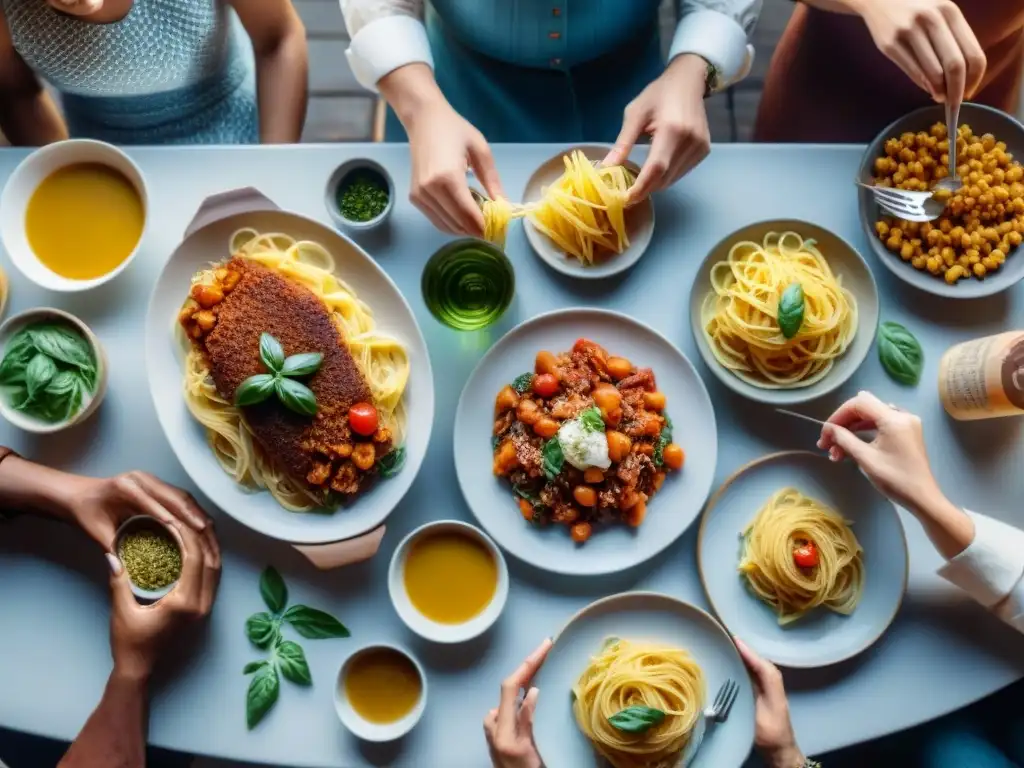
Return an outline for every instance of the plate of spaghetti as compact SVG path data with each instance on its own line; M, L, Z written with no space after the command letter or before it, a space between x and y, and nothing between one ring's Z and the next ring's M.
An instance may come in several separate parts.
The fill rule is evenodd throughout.
M697 346L710 369L726 386L751 399L777 405L802 403L828 393L846 381L866 358L877 329L879 301L877 287L866 262L848 243L827 230L807 222L787 220L754 223L730 235L712 249L699 270L691 291L691 323Z
M351 538L377 527L405 495L425 455L433 416L433 387L425 344L410 308L394 284L372 259L345 237L313 221L280 210L256 190L245 188L207 199L157 281L147 316L147 370L159 421L184 468L204 494L239 521L271 537L297 543L323 543Z
M906 588L908 565L906 538L897 511L852 464L835 464L814 453L798 451L773 454L748 464L729 478L708 503L698 536L698 565L702 583L715 613L732 634L740 636L762 655L783 666L816 668L845 660L868 648L888 629L898 611Z
M573 309L543 314L518 325L489 350L467 381L456 412L454 451L457 477L468 504L488 533L514 556L550 572L583 575L617 572L646 561L676 540L697 516L712 484L717 454L715 419L710 399L692 364L667 340L648 327L624 315L603 310Z
M523 219L527 240L539 257L555 270L574 277L601 278L620 273L636 263L648 247L654 229L654 209L650 198L627 208L627 195L640 169L629 161L622 166L604 167L599 164L610 150L609 146L579 146L545 161L530 178L524 191L522 204L515 204L503 199L483 202L481 206L485 222L485 238L503 248L508 228L514 219Z
M752 746L754 733L754 699L748 674L728 634L707 612L675 598L656 593L632 592L599 599L576 614L555 637L553 646L534 683L543 693L538 699L534 722L534 740L545 765L624 768L737 768L744 763ZM728 720L705 732L702 710L728 678L741 685Z

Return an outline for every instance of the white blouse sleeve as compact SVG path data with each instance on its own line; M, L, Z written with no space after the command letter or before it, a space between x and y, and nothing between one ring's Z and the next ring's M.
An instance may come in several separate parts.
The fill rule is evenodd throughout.
M975 525L975 538L969 546L940 569L941 576L965 591L973 598L1019 631L1024 632L1024 531L989 517L968 511Z
M423 24L424 0L340 0L341 8L351 40L346 56L357 81L365 88L375 92L377 82L390 72L408 64L422 62L433 68L433 61L425 28Z
M748 41L761 12L762 0L677 0L680 20L677 26L669 52L669 61L679 55L689 53L697 54L713 65L717 72L717 78L713 84L713 90L719 90L742 80L750 72L754 57L754 48Z

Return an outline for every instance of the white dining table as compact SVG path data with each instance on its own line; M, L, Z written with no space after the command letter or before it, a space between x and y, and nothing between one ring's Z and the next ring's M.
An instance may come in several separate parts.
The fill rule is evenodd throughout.
M393 765L420 768L473 768L489 761L480 722L497 701L499 683L543 637L554 634L573 613L600 596L628 590L656 590L707 608L695 565L696 525L657 558L625 574L579 580L548 575L509 558L511 588L504 614L488 635L464 646L442 647L418 640L402 625L387 596L388 559L404 533L433 518L473 519L457 485L453 459L453 414L464 381L491 343L516 324L551 308L594 305L623 311L662 332L695 363L711 394L720 433L716 485L747 461L779 449L814 448L816 429L731 393L700 362L690 330L687 298L698 263L717 241L748 222L789 217L817 223L848 239L868 259L880 287L881 319L902 322L923 342L926 369L919 387L905 388L887 378L874 351L842 390L801 409L820 418L861 388L921 415L935 472L954 502L1024 526L1024 418L958 423L946 417L936 387L939 357L953 343L1024 326L1024 285L977 301L942 300L903 285L870 254L858 221L853 179L863 147L716 145L708 159L673 188L655 197L656 228L650 249L630 272L607 281L576 281L553 272L532 253L520 226L514 225L506 247L517 274L516 301L499 323L487 331L460 334L437 323L427 310L419 290L422 265L446 239L408 202L409 152L405 145L342 144L329 146L129 149L149 183L150 226L137 260L113 282L85 294L46 293L21 277L4 254L11 291L7 314L38 306L58 306L86 320L107 348L111 373L106 401L90 421L63 434L36 438L0 423L0 441L30 458L75 472L106 476L139 467L194 491L158 426L144 371L143 319L154 280L204 197L230 189L253 185L282 207L329 223L323 189L333 169L349 158L370 156L388 168L396 181L396 207L386 229L357 239L404 291L427 338L437 390L435 424L426 460L409 494L391 515L379 554L365 563L320 573L290 545L263 537L214 508L224 563L219 597L207 625L176 643L152 693L149 739L153 745L202 755L289 766ZM894 623L872 649L831 668L785 672L796 734L811 755L879 736L953 711L1024 676L1024 639L936 576L940 561L916 521L901 512L910 548L909 591ZM100 551L76 530L30 517L0 525L0 726L66 740L73 739L101 695L109 669L107 567ZM331 611L351 629L351 639L303 641L315 684L303 689L283 681L279 703L255 730L246 730L244 664L260 657L243 632L246 616L264 609L256 583L268 563L283 573L293 600ZM341 727L332 702L340 663L356 648L374 641L393 641L411 650L426 668L429 693L424 719L404 740L389 746L363 745ZM517 197L536 166L563 147L498 144L493 150L505 189ZM0 149L0 183L27 153Z

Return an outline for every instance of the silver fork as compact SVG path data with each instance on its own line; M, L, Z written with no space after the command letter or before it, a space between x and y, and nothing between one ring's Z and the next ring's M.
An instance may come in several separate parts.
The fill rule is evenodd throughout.
M719 689L713 703L704 709L695 727L691 738L684 751L682 764L684 768L691 764L697 753L707 732L707 723L725 723L738 695L740 685L732 679L727 679Z

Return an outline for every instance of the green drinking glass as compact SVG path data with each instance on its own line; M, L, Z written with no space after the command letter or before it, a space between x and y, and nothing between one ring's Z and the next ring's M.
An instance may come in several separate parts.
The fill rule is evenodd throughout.
M421 284L423 296L428 309L438 321L456 330L471 331L483 329L495 323L509 307L515 292L515 276L511 262L502 250L485 241L473 238L465 238L446 244L429 259L424 269Z

